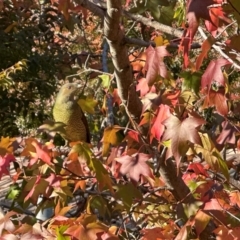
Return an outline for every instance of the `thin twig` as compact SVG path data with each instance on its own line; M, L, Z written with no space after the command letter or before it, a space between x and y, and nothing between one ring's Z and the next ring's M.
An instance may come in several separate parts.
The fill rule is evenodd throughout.
M215 38L218 39L226 30L226 29L232 25L237 22L236 20L232 22L225 27L224 28Z

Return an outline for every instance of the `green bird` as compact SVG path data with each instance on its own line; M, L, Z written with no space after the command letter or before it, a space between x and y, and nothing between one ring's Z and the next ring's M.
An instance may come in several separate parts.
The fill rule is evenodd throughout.
M62 86L57 96L53 109L53 115L55 122L61 122L65 124L65 128L66 136L65 133L62 137L71 142L80 141L84 141L90 143L90 134L87 120L81 108L78 103L79 96L80 90L78 84L74 83L67 83Z

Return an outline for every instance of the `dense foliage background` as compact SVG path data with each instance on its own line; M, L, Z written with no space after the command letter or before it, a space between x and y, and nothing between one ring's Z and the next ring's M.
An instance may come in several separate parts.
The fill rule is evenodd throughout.
M139 239L143 240L166 239L237 239L240 233L239 134L239 90L240 50L239 46L240 4L238 0L125 0L0 0L0 71L0 178L9 180L10 184L6 197L10 205L0 204L3 210L0 216L0 239L109 239ZM70 143L68 148L59 138L63 129L52 121L52 108L58 88L66 82L78 82L82 87L79 104L87 116L92 136L92 145L82 142ZM38 215L43 211L43 216Z

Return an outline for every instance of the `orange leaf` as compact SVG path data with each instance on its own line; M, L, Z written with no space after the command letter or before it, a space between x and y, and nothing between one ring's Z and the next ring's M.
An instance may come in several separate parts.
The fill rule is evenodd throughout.
M211 218L210 216L205 213L201 210L199 210L196 215L195 218L194 217L196 231L198 235L199 236L204 229L205 229Z
M70 16L69 12L70 4L70 0L59 0L59 2L58 11L62 12L66 20L68 20Z
M14 149L13 146L14 141L17 139L13 138L5 137L7 138L1 137L0 146L0 156L3 156L8 153L12 153Z
M207 55L209 51L210 50L212 45L214 44L215 40L212 36L209 36L203 43L201 47L202 50L196 61L196 70L199 70L202 63L205 57L207 57Z

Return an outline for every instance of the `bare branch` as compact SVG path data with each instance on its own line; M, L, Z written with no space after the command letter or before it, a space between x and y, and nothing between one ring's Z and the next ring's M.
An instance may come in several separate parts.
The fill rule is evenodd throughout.
M181 31L166 25L160 23L152 20L148 18L141 16L143 15L137 14L133 14L126 11L123 11L124 15L128 18L133 20L136 21L140 22L147 26L153 27L154 29L159 30L164 33L172 35L177 37L180 38L182 37L183 32Z
M182 31L176 29L171 27L152 20L143 16L139 14L136 14L130 13L126 11L121 11L121 15L123 15L126 17L135 21L143 23L143 24L154 28L154 29L162 31L164 33L169 34L176 37L181 38L183 33ZM77 0L76 2L81 6L91 11L92 13L101 17L104 17L105 13L106 4L104 2L100 1L97 1L91 0L93 1L87 0ZM97 4L97 2L99 2L99 4Z

